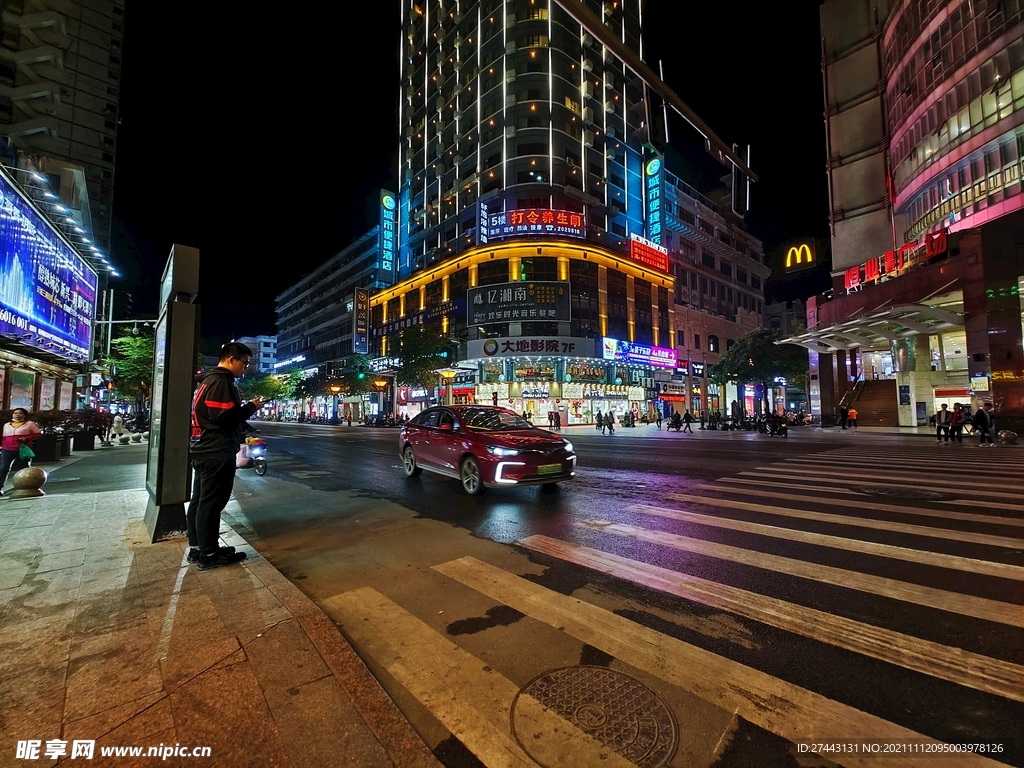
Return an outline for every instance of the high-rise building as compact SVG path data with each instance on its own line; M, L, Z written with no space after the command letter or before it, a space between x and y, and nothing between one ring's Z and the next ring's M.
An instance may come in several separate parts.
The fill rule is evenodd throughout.
M395 282L370 299L370 349L384 360L401 355L402 338L422 326L437 325L458 346L459 368L473 379L451 393L460 402L500 403L541 417L560 410L563 424L594 422L597 413L640 414L667 407L723 410L742 393L720 391L707 381L707 368L730 343L760 323L766 268L760 243L748 234L730 206L719 207L664 168L651 118L653 90L668 90L640 77L644 18L642 0L552 2L548 0L481 0L448 4L402 0L400 148ZM432 401L432 391L411 387L391 400L410 416Z
M275 371L277 339L277 335L260 335L258 336L247 336L234 340L246 345L252 352L249 369L250 373L269 374Z
M109 253L124 14L124 0L14 0L3 4L2 37L0 41L0 133L6 146L4 163L51 177L60 188L62 205L73 210L72 218L91 244L102 254ZM70 189L66 176L74 177L78 186L86 190L86 196L62 194ZM95 253L87 247L82 252Z
M994 402L1000 423L1024 426L1024 355L1019 286L1024 285L1024 193L1021 182L1024 170L1024 4L1018 0L897 0L890 2L827 0L821 10L829 183L830 187L834 300L808 302L808 331L793 338L810 349L812 409L828 420L843 401L859 396L879 404L877 423L922 424L941 404ZM860 423L874 423L869 410L861 409Z
M540 0L482 0L447 4L402 0L403 34L401 45L400 251L399 278L478 243L478 201L485 201L489 211L548 208L583 213L592 233L608 232L620 239L641 229L644 216L641 135L647 125L644 84L557 3ZM586 1L586 5L636 55L642 52L642 0L611 2Z

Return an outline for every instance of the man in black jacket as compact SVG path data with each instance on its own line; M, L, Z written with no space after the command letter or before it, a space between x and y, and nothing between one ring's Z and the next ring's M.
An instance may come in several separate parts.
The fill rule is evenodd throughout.
M246 345L234 342L223 345L217 366L196 375L198 386L192 401L191 420L190 457L194 471L193 492L186 516L190 548L188 560L204 570L234 563L245 559L245 553L235 551L233 547L218 547L221 513L229 500L236 470L235 456L243 439L242 430L246 420L262 407L262 399L257 397L243 406L234 380L243 375L252 353Z

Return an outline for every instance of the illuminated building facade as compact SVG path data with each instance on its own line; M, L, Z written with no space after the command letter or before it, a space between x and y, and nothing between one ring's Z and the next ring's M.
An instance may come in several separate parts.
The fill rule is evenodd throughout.
M766 269L760 243L743 231L741 219L713 204L668 171L651 142L650 89L561 5L545 0L483 0L440 4L402 0L399 197L397 283L371 297L371 354L398 354L401 334L420 325L438 323L458 347L459 364L475 378L454 389L456 399L498 403L535 414L542 424L548 412L560 411L563 424L592 422L598 413L643 414L658 408L714 408L724 393L711 400L705 371L728 342L760 324ZM644 5L640 0L586 1L582 5L632 54L643 56ZM544 304L543 294L553 282L570 297L566 305Z
M891 418L906 426L920 424L944 402L994 403L1003 424L1024 420L1024 366L1019 289L1024 271L1020 234L1024 229L1024 5L1018 0L907 0L877 3L828 0L821 8L835 300L808 302L808 331L793 339L811 349L812 409L829 419L847 392L885 389L892 404Z

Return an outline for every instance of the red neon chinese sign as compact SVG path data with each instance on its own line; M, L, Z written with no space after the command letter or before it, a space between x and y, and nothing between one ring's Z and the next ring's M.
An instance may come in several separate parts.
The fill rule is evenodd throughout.
M518 235L558 235L579 238L586 238L586 222L583 214L570 211L547 209L516 209L505 212L490 214L487 220L487 239L501 239Z
M667 249L636 235L631 235L629 243L630 248L629 253L630 259L635 262L663 272L669 272Z

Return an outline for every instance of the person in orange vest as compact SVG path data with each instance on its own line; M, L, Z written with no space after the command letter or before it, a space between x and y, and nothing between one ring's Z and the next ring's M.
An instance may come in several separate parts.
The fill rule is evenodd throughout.
M850 427L857 427L857 423L858 413L856 409L851 406L848 410L848 422Z

